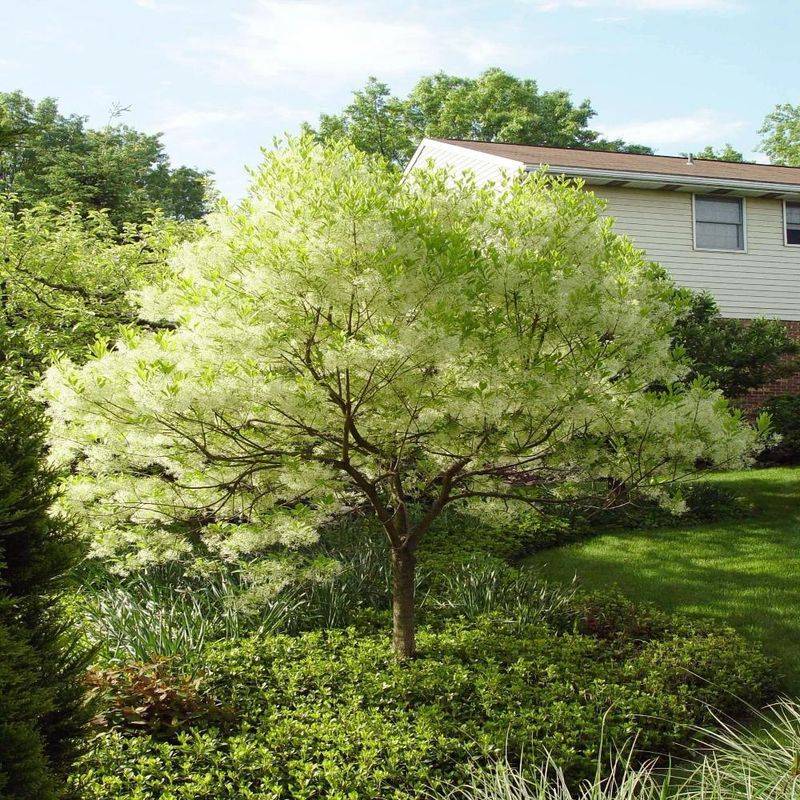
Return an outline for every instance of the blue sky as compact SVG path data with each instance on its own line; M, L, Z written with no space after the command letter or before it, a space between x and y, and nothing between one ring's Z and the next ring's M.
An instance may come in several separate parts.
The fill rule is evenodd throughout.
M20 89L35 97L56 96L63 111L87 114L93 124L104 125L115 102L130 107L123 120L140 129L161 132L174 162L213 169L222 192L234 198L242 194L247 181L245 166L259 161L259 147L322 111L338 111L371 73L388 82L397 93L405 93L421 75L440 70L469 76L496 65L537 80L542 88L567 88L577 100L589 97L598 113L593 125L608 135L654 146L659 153L672 154L728 141L759 161L757 131L766 113L778 102L800 102L800 3L795 0L473 0L438 2L319 0L0 0L5 29L0 57L0 90Z

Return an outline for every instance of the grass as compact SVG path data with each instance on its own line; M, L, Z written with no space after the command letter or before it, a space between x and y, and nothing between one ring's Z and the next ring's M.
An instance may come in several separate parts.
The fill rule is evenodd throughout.
M731 625L747 638L760 644L777 663L783 690L800 696L800 473L800 468L778 468L722 474L708 479L745 497L754 507L752 515L739 521L693 526L677 525L664 529L610 533L583 542L537 553L527 561L549 579L568 582L576 576L581 586L593 589L616 585L632 599L649 601L664 609L690 618L712 620Z

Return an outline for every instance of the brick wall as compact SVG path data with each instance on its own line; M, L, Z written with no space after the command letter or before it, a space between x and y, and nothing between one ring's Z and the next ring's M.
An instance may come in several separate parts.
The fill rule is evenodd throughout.
M744 397L737 401L737 405L751 412L756 411L767 399L780 394L800 394L800 371L791 375L768 384L758 389L752 390ZM783 321L794 341L800 342L800 321ZM746 323L750 320L741 320Z

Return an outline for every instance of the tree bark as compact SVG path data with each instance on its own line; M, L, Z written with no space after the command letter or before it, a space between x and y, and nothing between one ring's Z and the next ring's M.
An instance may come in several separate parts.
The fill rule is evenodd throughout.
M392 547L391 555L392 571L393 638L394 655L401 661L415 657L415 575L416 559L413 544L407 546Z

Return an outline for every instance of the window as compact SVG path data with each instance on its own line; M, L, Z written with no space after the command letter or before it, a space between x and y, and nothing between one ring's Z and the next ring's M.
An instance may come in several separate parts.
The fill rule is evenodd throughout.
M785 243L788 245L800 245L800 203L787 201L784 206L785 210Z
M744 221L744 203L742 198L728 198L704 196L695 196L694 203L695 231L695 248L700 249L738 251L745 251Z

